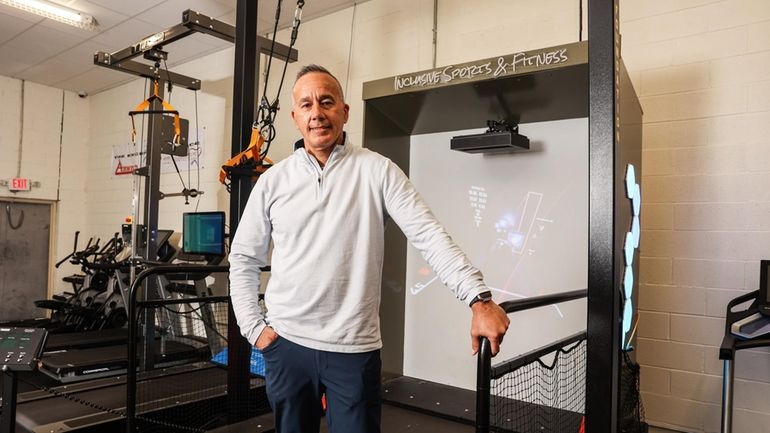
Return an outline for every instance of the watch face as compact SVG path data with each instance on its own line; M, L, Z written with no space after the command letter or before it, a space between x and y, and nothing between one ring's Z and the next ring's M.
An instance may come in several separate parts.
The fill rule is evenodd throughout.
M486 302L492 299L492 295L491 292L487 291L485 292L479 293L478 296L479 300Z

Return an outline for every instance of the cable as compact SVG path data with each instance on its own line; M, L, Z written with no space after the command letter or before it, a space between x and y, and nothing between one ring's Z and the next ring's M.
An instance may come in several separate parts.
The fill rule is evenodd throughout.
M169 70L166 61L164 57L163 62L167 77L167 89L168 95L167 99L170 105L171 102L172 94L173 83L171 79Z
M15 225L12 221L11 211L10 207L12 202L6 204L6 208L7 220L9 226L12 230L16 230L20 228L23 224L24 218L24 210L21 210L19 218L17 223Z
M346 78L345 89L343 97L346 97L348 94L348 85L350 81L350 68L352 56L352 52L354 36L354 27L357 4L358 3L354 2L352 13L351 22L351 28L349 48L347 69L346 72Z
M201 153L201 146L199 134L198 105L198 93L197 89L194 93L195 132L196 136L195 147L196 169L197 173L196 188L200 192L200 179L201 159L200 161ZM200 197L199 195L196 204L196 212L200 201ZM190 158L189 155L191 152L190 146L188 146L188 163ZM190 183L188 180L188 184Z
M201 309L208 304L211 304L218 301L209 302L205 302L199 303L199 306L191 309L187 311L177 311L166 306L162 304L162 308L170 312L181 316L188 315L195 315L201 322L203 326L210 329L225 342L228 341L227 337L221 334L216 328L216 322L213 324L209 324L203 317L200 313Z
M21 177L22 158L23 144L24 120L25 84L25 80L21 80L21 87L20 120L19 141L18 152L17 177Z
M278 26L279 24L281 9L282 0L278 0L277 4L273 34L270 50L270 54L268 60L268 64L265 73L263 89L263 97L266 101L267 88L271 66L273 56Z
M276 107L268 102L267 91L272 62L280 17L282 0L278 0L276 10L273 33L271 42L270 53L268 59L268 64L265 71L262 97L259 102L257 119L254 125L260 125L260 134L267 135L266 140L267 144L266 148L269 149L269 145L274 138L275 134L274 125L274 118ZM280 86L277 94L280 95Z
M434 0L433 9L433 17L432 40L432 67L436 69L437 57L437 36L438 14L438 0Z
M268 66L265 77L264 90L258 109L258 119L254 125L259 125L259 129L265 140L265 148L260 154L260 159L264 159L267 156L270 146L276 135L274 124L277 113L279 109L279 98L285 78L289 61L285 61L275 99L270 104L267 95L267 88L271 63L274 56L274 48L278 24L278 20L280 16L280 0L279 0L274 28L274 30L268 62ZM305 0L298 0L292 24L292 29L288 51L290 53L296 41L298 34L298 30L301 23L302 8L304 7Z
M60 140L58 172L57 189L57 202L60 198L61 180L62 162L63 140L64 123L65 107L65 92L66 91L62 90L62 108L61 112L60 133Z
M583 0L578 0L579 2L579 41L582 41L583 25Z
M173 164L175 168L177 174L179 178L183 188L183 190L187 189L187 187L186 187L180 171L178 167L177 163L173 154L170 155Z
M290 39L289 52L294 45L296 41L298 34L298 30L301 20L302 7L304 6L304 0L299 0L297 7L295 10L295 16L293 20L291 37ZM273 105L277 104L284 81L287 69L288 64L288 60L284 62L284 67L277 91L276 98ZM271 49L271 58L272 56L272 47Z

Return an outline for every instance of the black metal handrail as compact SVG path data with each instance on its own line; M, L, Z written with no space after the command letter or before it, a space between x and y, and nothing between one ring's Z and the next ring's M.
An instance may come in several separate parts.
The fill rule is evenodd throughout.
M492 376L491 357L491 344L487 338L481 336L478 357L477 371L476 418L476 433L490 433L490 426L491 380ZM587 288L571 291L504 302L499 305L507 314L570 301L587 297Z
M177 303L179 300L157 300L138 302L137 298L143 283L149 276L168 274L181 274L229 272L229 265L218 266L206 265L181 265L163 265L150 268L139 273L131 285L129 291L129 301L127 307L129 319L128 324L128 352L126 382L126 432L132 433L137 430L135 425L136 413L136 400L137 354L136 347L137 343L139 314L138 306L148 304L156 305ZM186 298L184 302L210 302L230 298L228 297L198 297L194 298Z
M564 292L509 301L504 302L499 305L509 314L520 311L556 304L587 297L587 289L581 289Z

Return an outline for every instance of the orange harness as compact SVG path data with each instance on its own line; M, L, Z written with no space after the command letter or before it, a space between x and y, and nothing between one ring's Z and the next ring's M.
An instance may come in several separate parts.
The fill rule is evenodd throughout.
M181 125L179 113L171 104L163 100L158 94L159 83L157 79L154 82L153 94L150 97L138 104L135 110L129 112L132 124L132 141L135 142L136 130L134 119L134 115L141 114L174 114L174 130L175 134L172 140L173 143L180 144L181 130ZM163 110L159 111L155 111L149 110L151 103L156 100L161 102Z
M252 161L256 163L254 170L257 174L262 174L273 164L272 160L266 157L261 160L261 148L265 141L258 128L252 128L251 136L249 145L246 149L230 159L220 168L219 179L220 183L226 184L226 180L230 177L225 167L237 167L248 163Z

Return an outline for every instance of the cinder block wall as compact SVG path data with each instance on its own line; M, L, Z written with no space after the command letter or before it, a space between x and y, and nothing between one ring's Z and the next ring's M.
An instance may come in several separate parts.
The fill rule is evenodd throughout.
M86 208L84 204L86 195L86 166L87 145L90 125L88 100L78 97L75 93L38 84L28 81L24 83L23 134L21 121L22 105L22 81L0 75L0 179L6 180L18 176L40 182L40 186L28 191L12 193L5 187L0 188L0 198L7 200L22 200L27 199L55 203L56 213L53 248L55 257L62 258L71 252L74 231L86 229ZM70 289L60 282L62 277L78 270L65 264L53 273L53 290Z
M729 300L758 286L760 259L770 258L770 25L770 2L763 0L734 0L621 1L622 52L644 109L642 247L638 357L643 366L641 386L649 420L656 425L694 432L720 432L721 367L717 352L723 335L725 307ZM734 431L743 433L766 432L770 427L770 356L767 350L751 350L737 355Z

